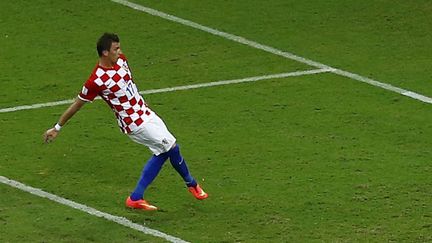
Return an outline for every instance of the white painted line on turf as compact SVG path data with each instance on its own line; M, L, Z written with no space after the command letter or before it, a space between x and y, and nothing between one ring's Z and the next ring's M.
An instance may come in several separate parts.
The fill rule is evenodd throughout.
M229 80L219 81L207 83L203 83L191 85L179 86L176 87L159 89L143 91L142 94L157 93L176 91L183 90L195 89L199 88L217 86L223 85L234 84L249 82L257 82L255 81L274 79L290 77L308 75L322 73L327 72L331 72L333 69L314 69L316 70L300 71L292 72L276 74L260 76L245 78L241 79Z
M374 80L354 73L330 67L330 66L299 56L289 52L284 51L249 40L243 37L220 31L219 30L202 25L189 20L183 19L157 10L124 0L110 0L112 1L137 10L148 13L148 14L159 17L191 27L218 36L261 50L312 66L323 69L331 69L333 73L359 81L397 93L404 95L423 102L432 104L432 98L407 90Z
M178 86L174 87L148 90L142 91L141 90L140 94L150 94L168 92L183 90L196 89L200 88L216 86L232 84L250 82L254 82L262 80L274 79L281 78L298 76L315 74L320 73L334 71L331 69L316 69L314 70L300 71L283 73L251 77L240 79L228 80L218 81L206 83L202 83L191 85ZM14 111L35 109L39 108L57 106L59 105L70 104L74 102L74 99L67 100L63 100L59 101L27 105L12 107L0 109L0 113L14 112ZM101 97L96 97L99 99Z
M175 22L197 29L234 41L240 43L259 49L275 54L300 62L305 63L311 66L324 69L330 68L329 66L310 60L304 58L290 53L279 50L269 46L263 45L245 38L224 32L187 20L144 6L124 0L110 0L112 1L137 10L148 13L148 14L166 19Z
M4 113L22 110L27 110L41 108L45 107L49 107L67 104L70 104L74 102L74 99L67 99L69 100L64 100L52 102L43 103L28 105L19 106L6 108L0 109L0 113Z
M407 90L401 88L385 83L380 82L375 80L352 73L337 69L334 69L332 72L336 74L360 81L378 87L391 91L395 92L414 99L419 100L426 103L432 104L432 98L423 95Z
M43 198L46 198L55 202L77 209L84 212L98 217L103 218L121 225L134 229L143 233L149 235L162 238L168 241L178 243L183 243L188 242L181 239L164 233L157 230L152 229L139 224L134 223L129 220L125 218L109 214L90 207L58 196L24 184L17 181L12 180L2 176L0 176L0 182L2 183L21 190Z

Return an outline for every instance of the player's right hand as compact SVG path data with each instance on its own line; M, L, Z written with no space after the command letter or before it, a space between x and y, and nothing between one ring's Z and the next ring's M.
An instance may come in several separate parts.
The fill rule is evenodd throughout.
M44 142L47 143L48 143L54 140L58 135L59 131L58 131L54 128L50 128L52 129L49 129L45 132L43 136L44 138Z

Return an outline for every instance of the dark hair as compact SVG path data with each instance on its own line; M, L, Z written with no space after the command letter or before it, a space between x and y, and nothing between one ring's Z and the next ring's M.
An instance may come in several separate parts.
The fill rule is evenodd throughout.
M116 34L112 33L104 33L99 39L97 43L97 50L99 57L101 57L104 50L109 51L113 42L120 42L119 38Z

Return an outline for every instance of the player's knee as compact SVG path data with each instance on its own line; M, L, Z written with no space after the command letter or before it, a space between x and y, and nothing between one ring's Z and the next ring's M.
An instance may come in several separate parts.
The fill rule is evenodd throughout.
M174 143L174 144L170 150L169 152L174 153L178 153L180 150L180 148L178 144Z

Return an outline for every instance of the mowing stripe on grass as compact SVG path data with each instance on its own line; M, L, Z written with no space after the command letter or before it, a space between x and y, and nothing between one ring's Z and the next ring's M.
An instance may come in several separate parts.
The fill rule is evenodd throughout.
M167 88L156 89L141 91L140 94L149 94L169 92L183 90L195 89L208 87L249 82L254 82L262 80L276 79L281 78L308 75L326 72L331 72L333 69L316 69L314 70L300 71L283 73L251 77L240 79L228 80L218 81L207 83L202 83L190 85L179 86ZM73 103L75 99L68 99L59 101L27 105L6 108L0 109L0 113L15 112L13 111L36 109L45 107L49 107ZM99 99L101 97L96 97Z
M0 182L2 183L21 190L43 198L46 198L55 202L74 208L94 216L100 217L124 226L134 229L143 233L149 235L162 238L168 241L177 243L181 243L188 242L181 239L164 233L157 230L152 229L139 224L134 223L126 218L113 215L103 212L85 205L81 204L75 202L58 196L24 184L17 181L12 180L2 176L0 176Z
M432 104L432 98L407 90L374 80L354 73L334 68L324 64L287 52L278 49L249 40L243 37L220 31L216 29L205 26L192 21L180 18L154 9L124 0L110 0L112 1L137 10L178 23L218 36L252 47L258 49L296 61L315 67L323 69L331 69L333 73L359 81L397 93L423 102Z

